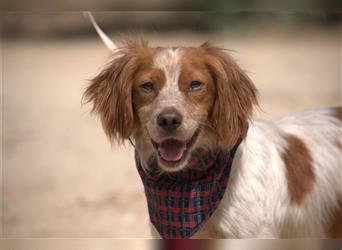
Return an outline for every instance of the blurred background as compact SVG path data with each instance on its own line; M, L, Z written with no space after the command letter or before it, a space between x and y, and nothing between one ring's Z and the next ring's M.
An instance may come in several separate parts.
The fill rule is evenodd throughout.
M110 53L96 34L90 22L84 18L80 12L50 12L2 12L2 96L2 234L6 237L116 237L120 238L149 237L148 217L143 188L134 166L134 149L129 145L111 147L104 134L99 120L89 115L90 105L81 105L82 95L90 79L96 75L110 58ZM98 23L117 44L128 37L142 36L150 41L151 46L197 46L206 41L233 50L232 55L247 72L259 90L260 110L255 112L256 117L271 120L288 113L309 108L341 105L341 14L336 11L316 11L334 6L335 1L311 0L302 1L300 7L295 10L275 11L271 8L258 10L258 6L270 6L260 1L245 1L242 9L237 0L229 4L225 0L208 3L200 0L201 9L210 8L222 11L176 11L191 5L179 1L174 6L165 1L148 0L147 6L162 6L163 2L175 11L123 11L107 12L97 11L93 13ZM103 1L103 5L95 6L98 10L116 5L125 9L124 1ZM15 10L16 0L4 4ZM137 10L142 6L137 1Z

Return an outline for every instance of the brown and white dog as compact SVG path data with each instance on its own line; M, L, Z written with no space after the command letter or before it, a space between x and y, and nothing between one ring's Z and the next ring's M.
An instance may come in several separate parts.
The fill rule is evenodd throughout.
M214 148L218 147L231 148L239 138L243 138L233 162L229 186L219 207L196 237L230 238L265 237L342 237L342 190L341 186L342 172L341 156L342 146L342 108L332 108L311 110L286 116L280 120L272 122L251 119L253 106L257 104L257 90L249 78L239 67L229 55L226 50L211 46L206 43L199 47L152 48L144 41L126 43L124 47L115 50L112 61L101 73L92 80L85 93L85 99L93 104L93 111L100 115L104 130L111 141L122 142L128 139L134 140L144 168L148 168L147 161L152 155L157 158L161 171L178 171L186 167L190 152L198 147Z
M121 142L127 139L133 139L144 166L148 168L147 161L153 154L157 157L160 168L164 171L178 171L186 166L190 152L197 147L232 147L240 137L244 138L238 149L232 165L231 181L220 206L203 229L197 236L214 237L333 237L342 235L342 217L341 162L342 108L336 108L312 110L287 116L275 122L251 120L253 105L257 104L256 89L251 81L232 59L225 50L211 46L206 43L199 47L151 48L145 41L129 43L114 53L112 62L97 76L93 79L85 94L85 98L93 104L93 111L100 115L105 132L111 141Z

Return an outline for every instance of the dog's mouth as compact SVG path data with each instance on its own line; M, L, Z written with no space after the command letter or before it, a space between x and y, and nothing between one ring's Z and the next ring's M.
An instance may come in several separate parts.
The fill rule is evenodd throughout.
M187 154L196 141L199 135L201 129L197 129L196 131L190 139L186 141L177 140L172 138L164 140L159 143L156 142L151 139L154 147L158 152L158 154L161 160L169 165L176 165L186 159Z

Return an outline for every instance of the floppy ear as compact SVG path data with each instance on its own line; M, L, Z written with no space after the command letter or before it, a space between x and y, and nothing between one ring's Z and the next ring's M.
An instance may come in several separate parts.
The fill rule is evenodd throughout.
M233 147L238 140L246 135L248 128L248 121L252 115L253 105L257 103L257 90L250 79L225 51L225 50L204 44L202 47L204 47L209 55L209 67L213 75L216 82L216 97L211 116L212 125L216 130L220 141L224 146Z
M132 84L134 71L136 70L136 65L132 57L128 54L115 53L112 62L95 77L91 81L83 96L85 101L93 104L92 112L100 115L103 127L106 134L111 142L115 141L121 143L126 139L128 139L134 130L134 117L132 103Z

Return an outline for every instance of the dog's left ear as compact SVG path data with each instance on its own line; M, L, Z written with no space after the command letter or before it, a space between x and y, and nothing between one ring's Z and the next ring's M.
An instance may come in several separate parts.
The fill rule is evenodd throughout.
M209 56L208 61L208 66L215 80L216 86L216 96L211 116L212 125L215 129L221 143L228 147L232 147L242 137L246 135L248 128L248 122L251 117L253 109L253 106L257 104L257 91L254 85L250 79L228 54L224 49L209 46L207 43L201 46L206 50L206 54Z

